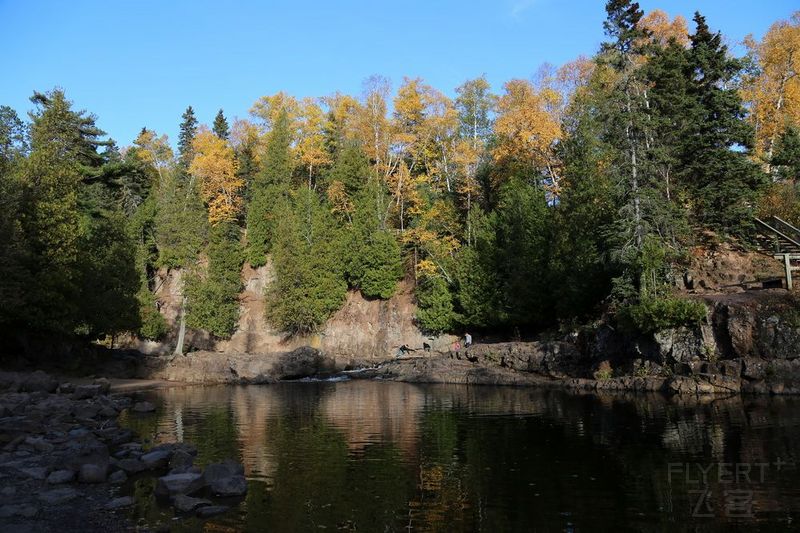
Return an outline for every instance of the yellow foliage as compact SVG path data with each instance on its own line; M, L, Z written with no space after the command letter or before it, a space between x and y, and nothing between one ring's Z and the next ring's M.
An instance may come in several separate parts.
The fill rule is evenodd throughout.
M559 192L560 170L561 164L555 152L556 144L562 135L561 126L555 112L558 107L560 96L557 91L545 88L538 94L530 82L523 80L511 80L505 84L505 94L498 100L498 116L495 122L495 132L498 142L492 153L494 160L501 165L522 165L540 172L547 177L544 184L550 190L551 194L557 196Z
M354 209L354 207L347 194L344 184L340 180L335 180L329 184L327 191L327 195L332 207L332 212L345 215L349 219Z
M157 138L155 132L151 130L143 129L134 142L137 147L136 156L141 160L153 166L160 173L162 169L166 167L173 158L173 152L169 145L168 137L165 134Z
M294 128L300 112L300 105L296 98L282 91L270 96L263 96L256 101L250 110L250 114L262 121L266 131L270 131L274 126L275 122L282 111L286 111L290 123Z
M438 270L434 262L428 259L423 259L417 263L416 268L416 276L421 279L430 276L430 277L434 276L438 274Z
M754 124L756 132L756 154L768 161L771 156L777 139L788 125L800 125L800 46L800 11L794 13L790 21L779 21L772 25L760 43L749 38L745 41L751 55L758 63L761 71L758 75L747 80L743 89L743 99L748 102L751 112L750 117Z
M331 163L330 155L325 146L324 128L325 120L324 114L321 108L313 98L307 98L300 101L299 112L299 138L296 149L300 164L308 169L308 176L312 176L314 170L324 165Z
M245 183L236 175L237 165L233 149L225 140L219 138L204 127L196 136L193 143L194 156L188 171L199 180L201 193L208 207L208 217L210 223L215 224L221 222L235 220L239 212L241 201L239 192Z
M639 22L639 27L643 28L650 31L652 41L663 47L669 43L670 39L674 39L680 46L687 47L690 43L686 19L679 15L671 20L668 14L659 9L655 9L643 17Z

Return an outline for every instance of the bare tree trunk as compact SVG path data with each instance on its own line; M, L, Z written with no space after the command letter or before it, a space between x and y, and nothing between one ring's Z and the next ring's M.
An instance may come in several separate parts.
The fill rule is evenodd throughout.
M186 325L185 315L186 299L185 295L182 300L180 315L180 323L177 342L175 348L174 355L184 355L183 348L184 348Z

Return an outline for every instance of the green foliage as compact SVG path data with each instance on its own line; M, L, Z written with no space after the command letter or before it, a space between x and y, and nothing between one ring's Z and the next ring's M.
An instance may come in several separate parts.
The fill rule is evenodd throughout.
M219 138L224 140L228 140L229 136L229 126L222 109L220 109L215 117L212 130Z
M397 286L397 282L403 275L401 250L394 233L385 228L385 207L388 202L388 194L385 187L379 185L375 179L368 179L361 189L355 191L355 211L352 216L352 223L347 226L345 233L345 244L340 251L345 267L346 275L350 286L360 290L365 297L387 299L393 295ZM338 160L333 170L339 176L335 179L348 181L355 187L359 187L353 176L362 176L363 166L356 165L347 167L351 173L345 173ZM349 154L346 147L339 159L350 159L355 157Z
M800 180L800 126L790 126L782 133L778 139L771 162L776 168L778 176L784 180Z
M351 142L346 144L339 151L336 159L334 163L327 174L326 179L328 185L335 181L341 182L344 186L347 193L351 195L359 191L367 185L369 179L372 174L367 157L358 144Z
M744 119L746 115L739 93L732 83L742 68L742 63L730 57L719 33L711 33L703 17L698 12L695 16L696 32L691 37L691 47L688 51L688 71L693 74L688 78L690 103L680 138L681 159L678 174L693 194L695 201L694 214L701 223L728 232L741 232L750 226L753 206L758 193L766 184L766 177L757 164L747 157L753 142L752 126Z
M546 320L550 306L549 281L546 275L550 240L549 235L548 210L543 189L514 178L501 191L499 204L496 213L496 243L497 249L496 268L503 296L500 313L511 325L527 325L540 324Z
M457 283L456 297L461 323L466 326L483 327L490 327L502 324L503 318L499 311L500 305L498 288L500 284L495 263L496 251L495 218L491 215L487 216L473 209L472 222L475 244L464 248L460 251L455 263L455 272Z
M210 233L210 240L207 251L208 267L204 275L189 275L186 281L185 290L187 305L187 325L194 328L206 330L218 338L229 338L236 329L239 313L239 303L238 296L241 289L241 270L243 259L238 225L229 223L222 223L213 227Z
M179 179L177 171L167 171L159 185L157 192L155 224L155 238L159 252L158 265L168 268L187 267L194 264L206 238L207 230L207 220L205 208L194 180Z
M179 163L184 171L189 168L193 155L193 148L192 146L197 129L198 123L191 105L189 105L182 116L182 121L180 125L178 145L179 155Z
M275 281L267 289L267 315L270 322L279 329L295 334L312 332L329 318L331 314L339 308L344 300L347 287L345 280L340 248L343 241L327 204L321 201L314 190L304 187L292 194L291 202L279 215L273 246L273 259L275 270Z
M121 331L136 331L140 325L138 301L136 297L139 287L139 279L135 267L135 247L125 227L125 220L121 212L112 212L100 217L85 217L83 223L84 227L78 244L79 258L77 282L81 297L77 300L78 310L76 331L91 338L98 338Z
M698 325L705 320L707 311L705 306L702 302L674 296L647 296L636 303L625 306L618 312L618 320L626 329L647 334L671 328L683 326L689 327Z
M416 318L418 326L427 333L434 334L439 334L450 330L456 322L457 318L454 308L451 293L445 280L441 276L431 275L419 280L415 291L415 295L418 307Z
M287 115L285 109L280 114L270 135L265 151L264 166L253 182L249 192L251 199L246 215L247 237L247 261L254 267L263 266L266 262L266 255L272 247L276 229L279 222L277 215L286 198L292 174L291 145L291 134Z

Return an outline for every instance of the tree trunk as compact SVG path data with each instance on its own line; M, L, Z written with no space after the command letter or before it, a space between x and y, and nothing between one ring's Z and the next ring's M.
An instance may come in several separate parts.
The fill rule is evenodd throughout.
M182 302L180 314L180 323L177 342L175 348L174 355L184 355L183 348L184 348L186 325L185 316L186 298L184 295Z

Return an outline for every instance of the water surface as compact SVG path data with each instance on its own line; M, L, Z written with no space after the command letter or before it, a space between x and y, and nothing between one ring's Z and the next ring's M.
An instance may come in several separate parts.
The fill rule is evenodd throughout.
M371 381L289 383L260 386L191 386L141 393L159 406L153 415L123 417L123 421L153 442L186 440L197 445L199 465L231 457L243 462L250 485L246 498L228 501L234 509L205 523L206 531L567 531L788 530L800 528L800 399L747 397L687 399L637 395L579 395L563 391L522 388L421 385ZM160 506L153 496L154 479L146 476L132 479L123 490L137 495L132 517L143 524L170 523L176 530L200 528L197 518L175 518L170 508Z

